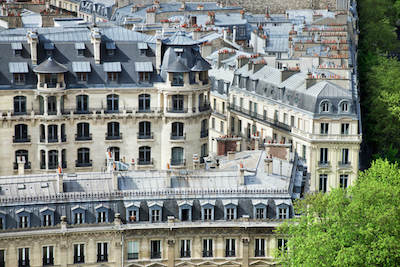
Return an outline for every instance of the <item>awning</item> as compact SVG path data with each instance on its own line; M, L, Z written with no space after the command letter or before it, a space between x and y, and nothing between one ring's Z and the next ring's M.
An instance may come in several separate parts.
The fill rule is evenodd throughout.
M106 42L106 49L109 50L116 49L116 47L115 42Z
M90 62L78 61L80 62L72 62L72 66L73 72L80 73L86 73L91 72L91 69Z
M47 42L45 43L44 44L44 49L47 50L53 50L54 48L54 43Z
M152 62L135 62L135 70L138 72L153 72L153 67Z
M77 42L79 43L75 43L75 49L80 50L86 49L85 48L85 44L81 42Z
M121 72L121 63L119 62L105 62L107 63L103 63L104 72Z
M138 49L143 50L149 49L148 48L148 44L143 42L139 42L138 45Z
M28 64L25 62L9 62L9 72L12 73L28 73Z
M20 42L16 43L11 43L12 50L22 50L22 43L18 43Z

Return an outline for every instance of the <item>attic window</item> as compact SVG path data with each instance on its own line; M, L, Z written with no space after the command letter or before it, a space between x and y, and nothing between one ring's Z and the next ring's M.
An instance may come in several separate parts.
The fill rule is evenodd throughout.
M48 56L52 56L54 48L55 48L54 45L54 43L48 42L46 43L44 43L44 48L46 51L46 55Z
M11 46L14 53L14 55L21 55L22 53L22 43L12 43Z
M149 82L150 80L151 74L153 71L153 66L151 62L135 62L135 68L136 70L139 74L139 81L142 82Z
M75 49L77 50L78 56L84 56L85 46L85 44L83 43L75 43Z
M115 55L115 53L116 47L115 42L107 42L106 45L107 55L111 56Z
M181 56L183 53L183 48L174 48L174 52L175 52L177 56Z

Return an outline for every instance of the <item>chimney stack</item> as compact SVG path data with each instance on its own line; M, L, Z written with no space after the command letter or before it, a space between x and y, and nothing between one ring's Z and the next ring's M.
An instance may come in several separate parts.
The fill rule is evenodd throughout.
M245 177L244 175L245 169L242 162L241 164L240 162L239 169L239 184L241 185L245 185Z
M158 73L160 73L161 66L162 62L162 54L161 56L162 50L162 41L161 36L156 35L156 68Z
M233 26L232 41L234 43L236 43L236 41L237 27L235 26Z
M310 89L309 88L316 84L316 79L313 77L311 72L308 72L306 80L306 89Z
M18 156L17 159L18 175L24 175L25 165L26 161L24 156Z
M120 226L122 224L121 219L120 213L115 213L114 220L114 225L116 226Z
M268 155L264 160L264 172L268 174L269 175L273 174L272 173L273 159L268 157Z
M95 64L101 64L101 34L99 29L97 28L92 28L91 33L91 43L93 44L94 50L94 54Z
M27 35L28 43L30 44L31 56L31 60L33 65L37 65L38 57L37 49L38 41L38 35L36 31L28 31Z
M59 193L63 193L64 192L63 181L63 173L57 173L57 181L58 191Z
M116 191L120 190L119 189L118 184L118 172L114 171L113 170L111 174L112 176L113 190Z
M171 188L172 186L172 181L171 181L172 179L171 170L166 170L166 175L165 179L166 185L167 188Z

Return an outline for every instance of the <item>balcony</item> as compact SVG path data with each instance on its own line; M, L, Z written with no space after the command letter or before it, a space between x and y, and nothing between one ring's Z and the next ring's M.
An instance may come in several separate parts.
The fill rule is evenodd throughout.
M19 260L18 263L18 267L29 267L30 265L30 260L28 259L24 260Z
M205 104L201 106L199 106L199 112L202 112L207 111L211 109L210 104Z
M170 139L171 140L185 140L186 138L186 133L182 134L184 135L179 135L172 133L171 132Z
M200 138L203 138L208 137L209 132L207 128L206 130L202 130L200 133Z
M279 120L269 118L257 113L258 112L248 110L243 108L236 105L230 104L229 106L230 110L234 111L241 114L253 119L257 119L259 121L263 123L266 123L270 125L281 129L290 132L291 130L291 126L287 124L277 121Z
M86 135L81 135L75 134L75 141L88 141L92 140L92 134L90 133L89 135L85 136Z
M80 167L92 167L92 160L91 160L84 162L79 162L77 159L75 162L75 167L79 168Z
M108 260L108 254L105 254L101 255L97 255L97 262L107 262Z
M330 162L328 161L319 161L318 163L318 167L323 168L329 168L330 166Z
M42 259L43 265L44 266L50 266L54 265L54 258L44 258Z
M180 254L181 258L190 258L191 256L191 252L189 251L181 251L181 256Z
M49 143L57 143L58 142L58 138L56 137L49 137L47 141Z
M170 165L173 166L185 166L186 162L186 160L184 159L171 159L170 161Z
M144 108L140 109L140 107L137 111L136 109L136 113L152 113L155 111L149 107L150 108Z
M27 115L27 112L25 111L21 111L17 112L13 112L12 115L13 116L20 116ZM1 267L1 264L0 266Z
M143 166L149 165L153 165L153 158L146 160L148 159L143 159L139 158L137 159L138 165Z
M213 257L213 252L211 251L203 251L202 256L205 257Z
M114 135L111 133L106 133L105 135L105 139L108 140L121 140L122 138L122 133L118 133L118 135Z
M160 259L161 257L161 252L159 251L152 251L151 254L151 259Z
M139 253L127 253L128 260L134 260L139 258L138 255L139 257Z
M31 138L30 135L26 135L28 136L19 137L13 136L13 143L27 143L31 142Z
M90 114L90 111L87 109L83 109L81 110L74 110L73 113L76 114ZM70 112L69 112L66 114L70 114Z
M351 162L347 161L339 161L338 164L339 168L351 168L352 166L351 167Z
M255 257L265 257L265 250L255 250Z
M43 83L39 83L39 89L65 89L65 83L63 82L49 82L45 83L41 82Z
M24 169L31 169L31 162L29 161L24 164ZM15 162L13 164L13 169L16 170L18 169L18 164L19 163Z
M58 164L54 162L49 162L48 165L48 169L57 169L58 168Z
M167 108L167 112L172 113L187 113L188 111L188 109L186 108L176 109L178 108Z
M85 262L84 257L85 256L74 256L74 264L80 263L84 263Z
M150 139L154 139L154 136L153 132L147 133L149 132L145 133L147 132L138 132L137 135L137 139L142 140Z
M225 257L235 257L235 250L227 250L225 253Z
M109 109L111 110L105 110L104 113L111 114L116 114L121 112L119 110L115 110Z

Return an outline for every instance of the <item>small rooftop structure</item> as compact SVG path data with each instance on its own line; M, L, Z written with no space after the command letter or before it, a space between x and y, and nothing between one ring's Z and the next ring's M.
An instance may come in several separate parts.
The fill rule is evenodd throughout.
M44 73L42 74L51 73L64 73L68 71L68 70L66 67L59 63L51 57L50 57L32 70L37 73Z

